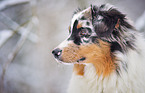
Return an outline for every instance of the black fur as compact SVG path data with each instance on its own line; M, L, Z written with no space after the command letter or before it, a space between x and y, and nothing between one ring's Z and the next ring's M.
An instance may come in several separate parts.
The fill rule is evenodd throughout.
M118 51L123 52L122 47L120 46L121 45L116 42L111 42L111 52L113 52L117 50Z
M92 8L91 7L92 15L92 23L94 27L96 33L98 37L99 38L110 43L111 43L111 51L113 52L117 50L117 51L121 51L121 52L125 51L127 47L132 48L130 49L135 49L134 47L134 43L133 39L130 41L125 41L127 40L122 41L119 39L123 39L125 38L121 36L122 33L123 35L125 31L121 27L121 26L128 29L134 29L134 27L127 22L126 21L125 15L120 12L114 8L110 8L108 11L104 11L103 8L106 6L104 5L99 6L101 7L91 6ZM98 20L98 17L96 16L102 16L103 18L102 20ZM116 25L120 25L116 28L115 27Z
M93 25L98 36L101 37L106 37L110 35L113 31L115 29L115 25L116 25L118 20L124 20L125 16L125 15L122 14L118 11L114 9L111 9L107 11L101 11L101 9L99 8L95 8L94 11L98 11L92 16L94 16L92 22L93 20ZM97 16L99 15L103 17L103 21L102 19L101 22L97 20ZM95 10L98 9L100 10Z
M75 10L73 15L78 13L79 12L83 10L80 8L79 8Z
M78 45L80 45L81 41L81 40L78 33L79 33L78 28L77 30L78 21L77 19L74 23L74 26L73 27L71 36L67 39L69 40L73 40L74 43Z
M89 26L91 24L88 22L85 23Z
M115 8L111 8L108 10L103 10L104 7L105 9L105 4L99 7L91 5L91 16L92 18L90 20L91 21L95 31L97 35L92 37L90 36L92 35L85 35L86 38L90 38L91 37L92 42L98 44L98 39L100 39L109 43L110 43L111 47L111 52L113 52L118 51L123 52L127 50L127 48L135 49L134 46L134 38L130 39L130 41L124 39L126 38L122 37L126 31L123 29L121 28L123 27L129 29L134 29L134 27L127 22L126 21L125 15L120 12L116 9ZM88 28L82 27L78 29L77 30L78 21L81 20L88 20L83 15L81 18L75 21L73 27L71 35L68 40L73 40L74 43L78 45L79 45L84 41L81 41L81 38L85 36L81 36L80 33L81 31L86 29L90 32L92 32L92 29ZM89 26L91 24L87 21L86 24L87 25ZM80 9L79 9L74 13L76 13L82 10ZM103 17L100 20L99 18L98 20L99 16ZM85 43L89 43L89 41L85 41ZM118 25L117 27L115 26Z
M85 20L87 19L83 16L79 19L81 20Z

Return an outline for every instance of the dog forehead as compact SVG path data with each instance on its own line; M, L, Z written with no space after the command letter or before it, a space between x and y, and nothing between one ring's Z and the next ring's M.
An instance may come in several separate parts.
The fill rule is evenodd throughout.
M74 15L71 21L71 29L72 29L75 21L78 20L79 20L80 17L85 16L83 15L89 12L90 12L91 8L92 7L89 7L87 8L86 9L75 14Z

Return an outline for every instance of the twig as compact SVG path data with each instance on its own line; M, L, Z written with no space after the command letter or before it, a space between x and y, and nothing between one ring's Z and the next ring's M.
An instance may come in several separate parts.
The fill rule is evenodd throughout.
M0 21L9 27L10 29L15 30L19 28L20 27L19 24L18 24L15 22L2 12L0 12Z
M0 49L11 37L15 34L9 30L3 30L1 31L0 32Z
M8 26L7 27L13 31L13 34L7 38L6 38L6 40L4 40L4 42L2 44L0 44L0 49L9 38L12 37L15 33L17 33L21 35L23 33L22 31L18 30L18 28L20 27L20 25L11 19L6 15L4 13L0 12L0 20L3 23ZM37 35L34 34L34 33L30 33L30 36L28 38L29 40L33 42L36 43L38 38ZM34 21L38 19L34 17L32 18L32 21ZM35 37L32 39L32 37ZM34 19L34 20L33 19ZM37 23L37 22L36 22ZM37 24L36 24L37 25ZM34 40L35 39L35 40Z
M24 43L27 38L27 37L31 30L30 30L32 27L32 23L29 23L28 27L26 28L28 29L26 29L22 27L21 26L20 31L24 32L23 33L21 36L21 37L12 51L8 56L8 59L6 63L5 61L5 65L4 63L1 77L1 92L0 93L3 93L4 91L4 81L5 77L4 79L6 72L6 71L8 67L14 59L17 54L22 46L23 46Z
M12 6L19 4L29 3L31 1L27 0L4 0L6 1L1 1L0 6L0 11L4 10L4 9L9 7Z

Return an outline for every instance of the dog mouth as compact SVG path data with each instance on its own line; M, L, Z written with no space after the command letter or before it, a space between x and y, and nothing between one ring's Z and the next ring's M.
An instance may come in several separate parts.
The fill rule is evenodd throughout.
M78 63L83 61L87 59L85 57L81 57L83 58L77 60Z
M65 62L61 59L56 59L58 62L63 63L69 63L67 64L72 63L79 63L84 61L85 59L86 61L86 57L83 57L79 59L75 62Z

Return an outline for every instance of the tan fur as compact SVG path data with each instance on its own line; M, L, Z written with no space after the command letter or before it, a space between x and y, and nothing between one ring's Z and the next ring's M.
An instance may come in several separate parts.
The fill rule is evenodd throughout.
M77 29L82 27L82 24L80 22L77 26Z
M74 64L74 66L73 71L78 75L83 76L84 74L84 69L85 65L83 64Z
M79 46L75 44L69 44L67 48L66 46L62 51L62 59L61 57L62 61L63 61L67 63L75 62L82 57L81 56L79 53Z
M81 49L84 54L87 54L85 55L86 59L84 62L87 63L91 63L95 66L96 70L96 73L100 76L102 73L104 77L105 76L109 75L114 69L115 71L115 65L114 60L115 60L113 56L110 51L110 44L106 42L99 40L99 45L93 44L86 46L82 46L82 47Z
M120 24L120 19L118 19L117 24L116 23L115 28L118 28Z
M99 40L99 44L94 44L82 45L78 45L72 44L67 47L66 46L62 52L62 60L65 62L69 62L67 63L74 62L75 62L83 57L87 58L81 63L91 63L95 66L96 70L96 72L100 77L101 73L104 77L108 75L113 71L114 71L116 67L115 66L114 60L115 60L114 56L111 54L110 49L110 44L101 40ZM78 69L73 68L76 70L74 71L78 70L78 72L84 72L80 70L85 70L83 69L82 68L81 66L79 70L79 66L75 67Z

